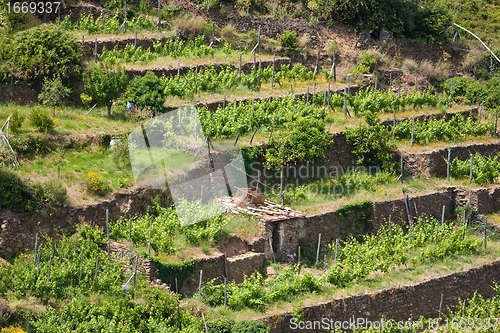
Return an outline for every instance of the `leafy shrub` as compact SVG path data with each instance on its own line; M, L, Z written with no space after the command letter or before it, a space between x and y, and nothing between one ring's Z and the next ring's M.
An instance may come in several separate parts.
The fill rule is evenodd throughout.
M55 123L48 113L48 112L43 110L39 107L35 107L34 109L30 111L29 116L29 120L33 126L37 128L39 132L51 132L55 127Z
M324 157L325 152L331 142L330 134L325 132L325 124L323 120L304 117L300 117L293 122L287 123L286 127L288 131L279 135L273 135L269 142L269 146L266 151L266 164L277 167L289 165L294 162L316 159Z
M235 107L233 102L229 103L224 110L221 106L214 113L205 108L200 108L199 111L200 122L205 132L210 131L212 137L233 137L239 133L243 134L251 132L258 128L266 129L268 130L282 128L288 125L292 128L294 122L303 117L316 119L320 120L324 119L323 109L315 106L310 103L306 104L304 100L300 100L296 103L294 97L284 97L283 99L266 101L265 100L253 102L241 102ZM315 126L322 124L316 123ZM310 120L304 120L310 122Z
M392 134L388 128L380 124L378 116L373 112L367 111L364 117L366 124L358 123L356 127L348 128L344 132L348 143L353 147L352 152L357 156L357 163L368 167L373 166L377 166L383 170L391 172L394 166L393 159L393 152L396 146L392 138Z
M370 51L362 51L360 56L359 57L358 62L355 67L351 68L351 74L354 76L362 75L363 74L372 72L374 70L377 63L377 60L374 53Z
M327 20L332 21L340 21L352 27L359 32L366 29L372 32L379 33L384 27L393 32L396 37L418 38L426 41L430 43L443 42L446 35L446 30L451 24L453 17L452 13L447 4L442 1L423 1L419 3L413 1L397 0L383 0L379 1L361 0L318 0L319 7L323 10Z
M92 97L91 97L84 93L83 92L80 96L80 98L83 104L86 105L87 105L91 104L92 100Z
M91 35L96 34L109 34L116 33L123 21L123 16L120 17L121 13L119 15L118 13L111 17L109 17L103 13L95 20L92 15L82 15L79 22L71 23L69 15L65 18L67 30L82 30ZM147 16L141 15L130 18L130 9L127 21L127 27L130 31L137 30L151 29L154 25L154 22L150 20ZM118 8L123 8L123 3L121 3ZM110 2L106 2L107 5Z
M15 133L18 133L20 130L24 121L25 117L24 115L20 113L17 109L15 109L12 114L12 116L10 120L9 128Z
M84 183L88 191L95 194L100 195L105 195L111 191L111 189L109 185L105 180L99 173L91 171L89 171L84 177Z
M123 167L124 169L129 167L131 163L130 160L129 150L128 137L129 133L122 133L116 136L118 140L115 142L116 146L115 145L116 149L113 152L113 159L115 163L119 166Z
M284 30L282 34L278 39L282 47L283 47L288 51L294 51L298 50L298 42L297 33L294 31Z
M181 237L191 244L196 246L203 242L214 242L220 235L224 236L224 228L228 222L228 218L217 216L211 217L201 222L185 226L181 226L177 213L178 210L185 214L187 213L182 210L191 208L193 219L196 213L202 211L198 203L190 205L179 205L178 209L160 207L158 199L153 202L152 206L158 215L147 214L141 217L134 217L132 223L131 240L133 244L141 246L147 246L149 239L149 227L152 226L151 246L157 252L169 253L174 253L178 250L174 245L176 240ZM120 240L128 238L129 226L129 221L120 220L111 225L111 232L114 239Z
M111 114L112 101L120 96L126 88L128 84L128 77L124 69L124 68L119 67L115 69L108 65L105 64L94 67L89 74L85 72L83 75L84 86L86 90L94 100L102 105L107 105L108 115L109 117Z
M468 104L482 104L486 102L488 98L488 90L485 85L478 82L471 78L467 77L453 77L453 88L451 98L456 102ZM446 92L451 92L451 78L444 81L441 85L442 89Z
M43 139L40 135L28 135L24 136L18 135L20 136L10 138L10 142L13 149L17 154L23 155L27 157L30 157L38 154L43 155L49 153L50 149L45 143Z
M42 184L36 184L34 187L37 196L42 203L49 207L54 208L59 208L63 206L67 201L68 197L66 188L60 183L56 181L52 180L46 182Z
M165 94L165 82L160 79L151 71L149 71L142 77L135 77L130 83L130 89L132 92L132 97L136 105L142 108L147 108L153 111L157 111L159 112L164 110Z
M55 25L49 25L43 24L17 33L11 37L0 39L0 49L3 51L0 54L0 72L4 80L10 78L27 81L28 83L41 82L42 78L60 75L63 79L74 74L78 74L81 68L82 60L81 46L69 33Z
M0 168L0 210L5 211L3 210L12 209L22 211L31 211L37 208L37 203L33 195L33 192L30 186L14 173Z
M500 77L496 77L487 82L487 88L489 92L489 94L488 98L486 102L486 107L492 108L499 107L500 105Z
M58 76L51 79L44 77L42 90L38 96L38 98L44 106L52 107L55 108L58 104L59 106L64 98L70 95L71 90L63 85L60 77Z

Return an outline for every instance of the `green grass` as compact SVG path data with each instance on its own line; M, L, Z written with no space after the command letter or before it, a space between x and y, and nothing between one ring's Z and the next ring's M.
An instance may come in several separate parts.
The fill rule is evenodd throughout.
M128 118L125 111L121 111L115 105L112 109L112 113L111 117L107 117L107 111L105 107L97 107L89 114L85 115L92 107L84 107L65 106L56 108L54 120L56 124L53 134L63 135L92 133L95 134L114 134L121 133L133 130L139 124L135 120ZM0 122L4 123L8 117L13 111L17 109L19 113L26 117L20 131L20 134L29 134L38 132L36 128L29 122L29 114L33 107L27 106L21 106L13 104L0 104ZM40 107L52 116L53 108ZM10 132L9 135L15 135L15 133Z
M260 227L258 222L259 218L253 215L244 213L237 214L231 215L228 223L225 228L227 233L235 235L243 239L249 239L253 237L258 236L260 232Z
M134 179L130 171L117 163L113 160L112 153L109 149L105 148L88 147L81 150L71 152L67 151L51 153L45 156L31 160L25 159L20 161L20 172L23 177L35 179L39 180L58 179L65 183L68 188L76 185L76 187L82 185L85 175L90 171L97 172L103 177L104 181L110 185L112 189L116 190L134 184ZM60 166L60 175L59 177L58 166Z

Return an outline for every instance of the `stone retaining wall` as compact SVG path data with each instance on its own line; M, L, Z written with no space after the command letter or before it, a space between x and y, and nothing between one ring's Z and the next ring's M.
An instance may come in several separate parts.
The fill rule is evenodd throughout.
M435 177L447 177L447 168L448 148L442 148L419 153L405 153L409 162L415 165L428 176ZM470 160L470 154L479 154L485 156L492 157L498 155L500 152L500 141L494 141L496 142L478 143L468 143L470 144L452 146L451 149L450 161L452 161L456 158L463 160Z
M364 318L371 321L378 321L382 318L405 322L409 319L416 320L421 316L436 318L438 314L441 298L443 294L442 312L447 314L447 309L459 304L458 299L471 298L476 291L486 298L494 297L495 293L492 287L500 281L500 260L495 262L465 271L451 274L419 283L415 285L398 288L392 288L361 295L351 296L330 301L303 308L304 321L320 321L324 318L330 318L336 321L349 321L353 318ZM294 332L325 332L325 330L317 329L292 330L290 326L291 313L276 315L263 319L271 328L271 333Z
M236 256L231 257L226 259L227 274L227 278L228 282L240 283L244 281L244 276L249 276L258 271L263 267L264 257L263 253L248 252L243 254Z
M110 220L115 220L121 217L127 218L136 214L143 214L156 196L160 196L160 200L163 205L172 205L170 193L167 191L136 189L126 189L113 194L113 197L108 200L103 201L95 205L80 207L63 207L60 212L39 212L15 213L7 211L0 214L0 257L9 258L14 252L26 249L32 251L34 250L35 237L36 233L43 233L55 238L58 235L57 228L73 228L80 223L81 217L87 221L93 220L100 226L105 227L106 215L106 209L109 209L109 216Z
M315 256L320 232L321 236L320 258L328 250L327 245L332 243L337 238L359 237L364 234L372 234L379 230L382 224L389 220L391 214L391 222L405 227L409 224L403 199L390 200L375 202L373 207L364 212L353 213L343 217L336 212L329 212L305 217L293 218L281 221L266 222L263 245L266 258L272 260L273 258L269 242L271 238L275 257L280 260L286 260L290 256L298 253L298 246L301 246L301 253L304 258ZM435 192L414 197L410 197L412 216L415 216L414 202L416 203L417 211L420 216L424 215L431 216L441 219L442 207L446 205L446 220L454 219L455 204L448 197L455 197L460 190L453 188L444 190L447 195L440 192ZM483 191L481 195L488 198L488 195ZM493 193L500 194L500 190Z

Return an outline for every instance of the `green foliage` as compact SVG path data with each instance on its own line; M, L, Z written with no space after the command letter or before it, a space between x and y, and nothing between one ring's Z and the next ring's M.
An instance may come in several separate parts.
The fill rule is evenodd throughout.
M369 200L364 200L360 202L355 202L348 204L342 206L335 210L335 213L339 215L339 216L343 216L346 217L352 214L363 212L367 211L373 207L373 202Z
M472 181L477 184L492 184L500 175L500 155L492 157L485 157L479 154L475 154L473 157L472 176ZM470 159L468 159L463 161L456 158L450 163L450 172L453 177L461 179L469 179L470 175Z
M50 208L61 208L67 202L68 198L67 191L65 187L60 183L56 181L51 180L41 184L42 183L35 184L34 188L36 195L39 199L40 206Z
M207 324L207 328L209 333L233 333L232 329L235 323L234 320L230 319L222 318L220 318L215 321L208 321Z
M70 34L54 25L49 25L44 24L19 32L11 36L0 39L0 75L2 80L12 79L19 80L30 83L39 83L45 77L53 77L57 75L63 78L67 78L74 74L78 74L81 68L82 58L80 43L77 42Z
M365 279L373 272L378 270L386 272L395 267L406 264L409 259L409 250L419 253L411 260L415 264L422 262L432 262L452 255L474 253L478 250L482 239L465 235L463 226L455 227L450 224L441 225L435 217L427 218L421 218L412 224L411 236L398 225L384 226L374 235L363 235L361 241L352 238L339 242L337 264L324 274L327 281L339 287L343 287L355 280ZM335 253L335 242L330 245L330 249ZM434 245L436 233L438 227L437 244Z
M177 287L179 291L181 289L186 278L189 273L193 273L199 261L199 260L192 258L188 260L184 261L176 262L169 262L165 263L156 257L150 259L152 259L158 271L159 277L161 280L170 285L175 286L176 280L177 278Z
M323 109L315 106L310 103L306 104L304 100L295 101L294 97L285 97L281 99L265 100L255 101L254 108L252 102L241 102L235 107L233 102L229 103L225 109L219 107L216 111L212 112L205 108L198 109L201 125L206 133L210 132L211 137L233 137L239 133L243 135L252 132L257 128L264 129L268 131L284 128L288 124L292 129L293 123L304 117L319 120L324 119ZM321 123L314 123L314 126L321 127ZM312 124L311 120L305 120L303 121Z
M464 233L463 229L456 229L451 231L441 240L439 246L428 247L420 252L419 256L420 262L433 262L458 253L466 254L469 253L475 253L481 245L481 240L477 239L467 238L463 239L463 235Z
M13 313L12 309L8 306L7 301L1 297L0 298L0 327L5 327L5 326L12 315ZM4 330L5 329L2 329L2 333Z
M21 254L14 259L13 264L0 266L0 295L4 296L8 294L15 298L22 300L31 299L44 304L44 311L29 316L30 327L38 332L56 333L61 332L118 332L122 333L163 332L201 332L203 322L179 306L179 298L162 288L151 287L139 278L133 291L134 297L123 292L122 285L127 279L123 274L123 261L109 260L105 245L107 239L102 227L97 227L94 221L85 222L81 216L82 224L78 226L76 234L58 241L44 237L38 243L38 253L39 263L34 263L33 254ZM137 297L143 300L139 303L136 301ZM0 311L4 310L0 300Z
M90 74L84 72L83 79L86 92L90 94L94 100L102 105L106 105L108 110L108 116L111 115L112 100L118 98L128 85L128 78L124 68L113 69L105 64L93 68Z
M378 90L375 94L372 89L369 88L364 90L360 90L356 95L347 95L347 103L348 109L358 116L363 116L367 110L373 113L389 113L398 112L400 108L411 107L418 110L424 106L436 107L438 104L447 105L452 102L445 96L432 95L429 91L420 92L414 91L410 94L404 94L400 97L392 92ZM335 108L339 108L343 107L343 97L339 95L334 95L331 99L331 105ZM314 103L323 103L323 100L314 99Z
M480 104L490 108L494 108L499 106L500 82L500 77L496 77L486 82L484 81L480 82L468 77L453 77L453 86L452 97L454 101L466 104ZM442 83L441 87L444 91L449 92L451 88L451 79L448 79Z
M448 3L444 1L437 1L427 0L422 2L423 8L418 7L414 23L416 28L409 34L405 34L405 36L420 39L430 44L442 44L449 35L449 28L453 20L454 15Z
M51 298L61 300L77 294L87 295L92 291L109 295L121 295L121 283L124 279L120 262L108 261L108 253L100 247L104 242L105 237L102 231L97 229L91 224L82 224L79 228L79 233L60 242L56 242L48 237L44 239L40 254L39 267L39 274L37 265L33 264L32 255L22 255L17 257L12 266L2 266L0 277L0 293L4 294L9 290L20 298L32 296L46 303ZM103 267L98 268L98 277L95 276L96 258L99 257L99 263L107 263L105 274ZM50 265L50 279L48 279L49 263Z
M123 169L128 169L131 165L128 140L129 133L122 133L116 136L118 140L115 143L116 147L113 152L113 159L115 163L119 166L121 165Z
M25 116L16 109L15 109L12 114L12 116L10 120L9 129L13 131L11 132L17 133L19 132L25 119Z
M270 332L270 327L267 327L264 323L264 322L260 320L256 321L250 321L242 320L244 321L235 322L235 323L232 327L232 333L266 333Z
M91 97L84 93L83 92L80 96L80 98L83 104L85 105L89 105L92 101L92 97Z
M143 246L147 246L149 241L149 229L152 224L152 228L151 247L158 253L162 253L173 254L179 249L175 247L176 238L182 237L189 243L196 246L203 242L214 242L222 233L225 226L228 222L227 218L220 218L220 216L215 216L201 222L186 226L181 226L175 208L161 208L156 201L153 205L158 212L157 217L149 214L139 217L134 217L132 224L131 240L134 245ZM111 232L113 239L121 240L128 238L129 224L127 220L120 220L111 225ZM203 210L197 203L194 208L199 212ZM186 209L182 204L178 209Z
M100 59L104 62L110 65L130 63L146 63L154 60L160 57L172 57L177 58L184 57L188 58L197 57L207 57L215 55L215 48L208 48L204 41L204 36L200 34L194 41L184 42L184 40L180 39L176 43L174 39L170 39L164 42L158 41L153 43L153 48L154 52L149 48L143 50L140 46L136 48L131 44L125 46L121 51L116 45L114 49L109 51L104 47ZM232 51L230 44L223 49L229 53Z
M492 79L487 83L487 88L489 92L489 94L488 98L486 102L486 106L490 108L496 108L500 107L500 77L496 77Z
M153 72L149 71L148 70L144 77L135 77L130 83L130 89L132 92L132 97L136 105L142 108L147 108L153 111L158 111L160 112L164 110L165 93L164 92L165 86L164 81L160 80Z
M297 33L294 31L284 30L282 34L278 39L282 47L286 49L288 51L294 51L298 50L298 44Z
M103 196L111 192L111 188L106 180L98 173L93 171L89 171L83 178L84 184L88 192L101 196Z
M57 76L52 79L44 78L42 90L38 96L38 98L44 106L55 107L61 104L63 98L69 96L71 91L69 88L63 86L61 78Z
M262 320L252 321L246 321L246 320L235 322L234 320L221 318L220 320L207 322L207 328L209 333L267 333L270 331L270 327L267 327Z
M153 44L154 49L158 56L170 56L175 58L184 57L202 57L213 56L215 52L214 48L209 48L205 43L203 35L199 35L201 36L196 37L194 41L190 41L186 44L183 40L179 39L177 42L173 39L169 39L163 44L159 41Z
M86 33L91 35L96 34L110 34L117 33L123 21L123 16L120 17L121 13L119 15L118 13L111 17L106 16L103 12L96 20L90 15L82 15L79 21L72 23L69 16L65 16L66 26L66 30L76 30L85 31ZM132 18L128 17L127 22L127 28L131 31L136 30L149 30L153 28L154 22L144 15L140 15ZM119 7L123 9L123 6Z
M370 51L362 51L360 56L359 57L358 62L355 67L351 68L351 74L356 77L356 76L361 75L372 72L377 64L377 60L374 53Z
M46 154L50 152L50 148L46 144L43 137L40 135L25 135L27 136L18 135L18 136L10 138L10 142L13 149L17 154L22 155L26 157L31 157L35 155L42 155Z
M287 131L283 133L273 135L270 140L265 154L266 158L266 165L280 167L289 165L293 162L318 159L324 157L327 149L331 143L331 135L325 132L325 124L323 120L319 119L304 117L298 117L295 121L287 123L285 127Z
M446 36L447 29L451 24L453 20L453 14L445 2L441 1L424 1L419 3L411 1L397 0L383 0L379 1L357 0L353 1L349 0L323 0L318 1L319 7L323 9L327 20L332 21L338 20L352 27L359 32L366 29L371 32L380 32L382 28L386 28L393 32L396 37L417 38L432 43L442 43Z
M299 274L297 265L290 268L285 268L273 281L265 282L263 276L258 272L253 274L249 277L245 276L244 282L240 284L230 283L227 284L227 303L229 307L238 310L249 308L259 311L265 311L268 305L280 301L293 301L300 295L320 290L321 284L321 280L317 279L310 273L306 271ZM211 306L224 305L224 285L215 285L213 280L202 286L202 298L205 303ZM265 288L269 288L269 292L266 292Z
M418 120L415 121L414 138L414 143L422 144L439 141L464 140L468 138L494 134L494 124L483 122L478 122L476 125L472 117L470 117L465 120L464 116L459 114L454 116L450 121L446 121L446 119L436 120L435 118L431 118L426 122ZM412 119L408 119L397 123L394 131L396 139L411 139L412 123Z
M492 298L486 299L476 291L473 296L473 297L466 300L460 300L457 305L450 309L443 319L449 322L447 332L457 333L469 330L475 330L481 332L491 331L496 324L496 321L500 313L500 288L497 283L493 288L495 292L495 294Z
M55 127L55 123L48 113L48 112L43 110L39 107L34 107L36 108L32 109L28 116L29 120L33 126L37 128L39 132L51 132Z
M356 127L348 128L344 132L348 143L353 147L352 152L357 156L357 163L368 167L373 166L377 166L383 170L391 172L394 166L393 159L393 152L396 146L392 138L391 131L385 126L379 124L378 117L370 111L365 111L365 118L366 124L358 123Z
M108 51L104 46L102 53L99 57L102 61L109 65L113 65L127 63L144 63L152 61L158 57L158 53L152 53L149 48L144 50L139 46L135 50L133 44L127 44L123 50L118 49L118 46L115 46L114 50Z
M455 12L457 17L456 22L478 35L483 41L489 39L498 40L500 36L498 28L500 21L500 3L495 1L481 0L465 0L458 3L453 3L452 7Z

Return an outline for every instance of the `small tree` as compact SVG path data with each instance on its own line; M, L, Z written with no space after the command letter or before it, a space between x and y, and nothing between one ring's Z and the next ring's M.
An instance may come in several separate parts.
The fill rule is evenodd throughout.
M85 90L96 102L107 106L108 116L111 116L111 111L112 101L120 96L122 92L126 89L128 82L128 77L123 67L121 68L114 69L106 65L99 65L92 70L90 74L84 73L83 77Z
M160 79L152 72L148 71L144 77L137 77L132 80L130 84L130 87L135 104L141 108L148 108L154 111L160 112L164 110L165 94L165 83Z
M69 96L71 90L63 85L61 78L58 76L52 79L44 78L42 92L38 95L38 99L41 101L44 106L53 107L53 118L55 115L55 107L61 104L64 97Z
M297 34L295 31L291 31L285 30L279 38L279 41L282 47L283 47L288 51L297 51L298 49L298 41Z

